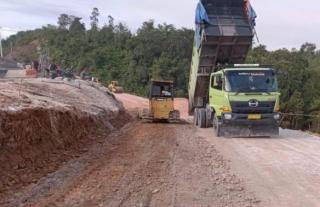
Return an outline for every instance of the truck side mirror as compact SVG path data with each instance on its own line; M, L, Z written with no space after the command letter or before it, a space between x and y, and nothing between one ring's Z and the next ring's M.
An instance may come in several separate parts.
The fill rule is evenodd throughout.
M222 77L220 76L215 77L217 78L216 82L218 86L222 86L223 80L222 82Z

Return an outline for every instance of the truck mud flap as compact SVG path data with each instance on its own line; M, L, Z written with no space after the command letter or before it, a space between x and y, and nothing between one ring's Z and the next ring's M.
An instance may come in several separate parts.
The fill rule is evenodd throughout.
M241 125L230 125L222 124L220 130L220 136L227 137L237 138L238 136L239 138L246 137L275 137L279 136L279 127L276 125L255 125L251 126Z

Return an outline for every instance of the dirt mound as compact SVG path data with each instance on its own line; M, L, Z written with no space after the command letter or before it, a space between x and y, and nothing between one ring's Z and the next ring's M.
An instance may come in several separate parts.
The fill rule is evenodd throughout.
M0 83L0 194L8 191L36 181L44 175L53 171L66 161L86 150L89 145L100 140L105 138L113 129L118 128L129 121L130 117L125 113L122 105L102 86L81 81L75 81L71 82L59 80L50 81L48 80L26 80L22 82L9 81Z

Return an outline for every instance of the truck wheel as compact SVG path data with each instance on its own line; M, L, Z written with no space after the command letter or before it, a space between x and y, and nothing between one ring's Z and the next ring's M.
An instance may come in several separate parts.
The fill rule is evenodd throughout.
M194 111L193 123L196 127L198 124L198 108L195 108Z
M214 127L213 126L213 116L214 114L210 111L206 110L206 128Z
M219 137L221 136L221 123L220 125L219 120L217 116L216 115L215 113L214 116L213 121L213 125L214 131L216 136Z
M204 109L199 109L198 113L200 114L198 115L199 119L198 124L200 128L206 128L206 121L207 117L206 114L206 110Z

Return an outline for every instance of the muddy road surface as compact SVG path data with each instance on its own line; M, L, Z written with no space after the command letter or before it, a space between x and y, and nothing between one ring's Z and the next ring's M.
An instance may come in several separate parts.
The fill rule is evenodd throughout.
M279 206L287 207L296 206L320 206L320 141L317 137L294 131L282 130L280 138L256 139L240 139L218 138L213 135L212 129L198 129L190 124L176 124L144 123L136 120L121 129L115 131L87 149L84 153L67 162L58 170L14 193L6 195L0 202L0 206L27 206L31 207L56 206L68 206L147 207L151 206L160 207L195 207L210 206L214 207ZM116 94L117 98L122 101L125 107L134 117L139 109L148 107L148 100L127 94ZM183 118L187 120L192 119L187 114L187 99L176 99L176 108L180 110Z

